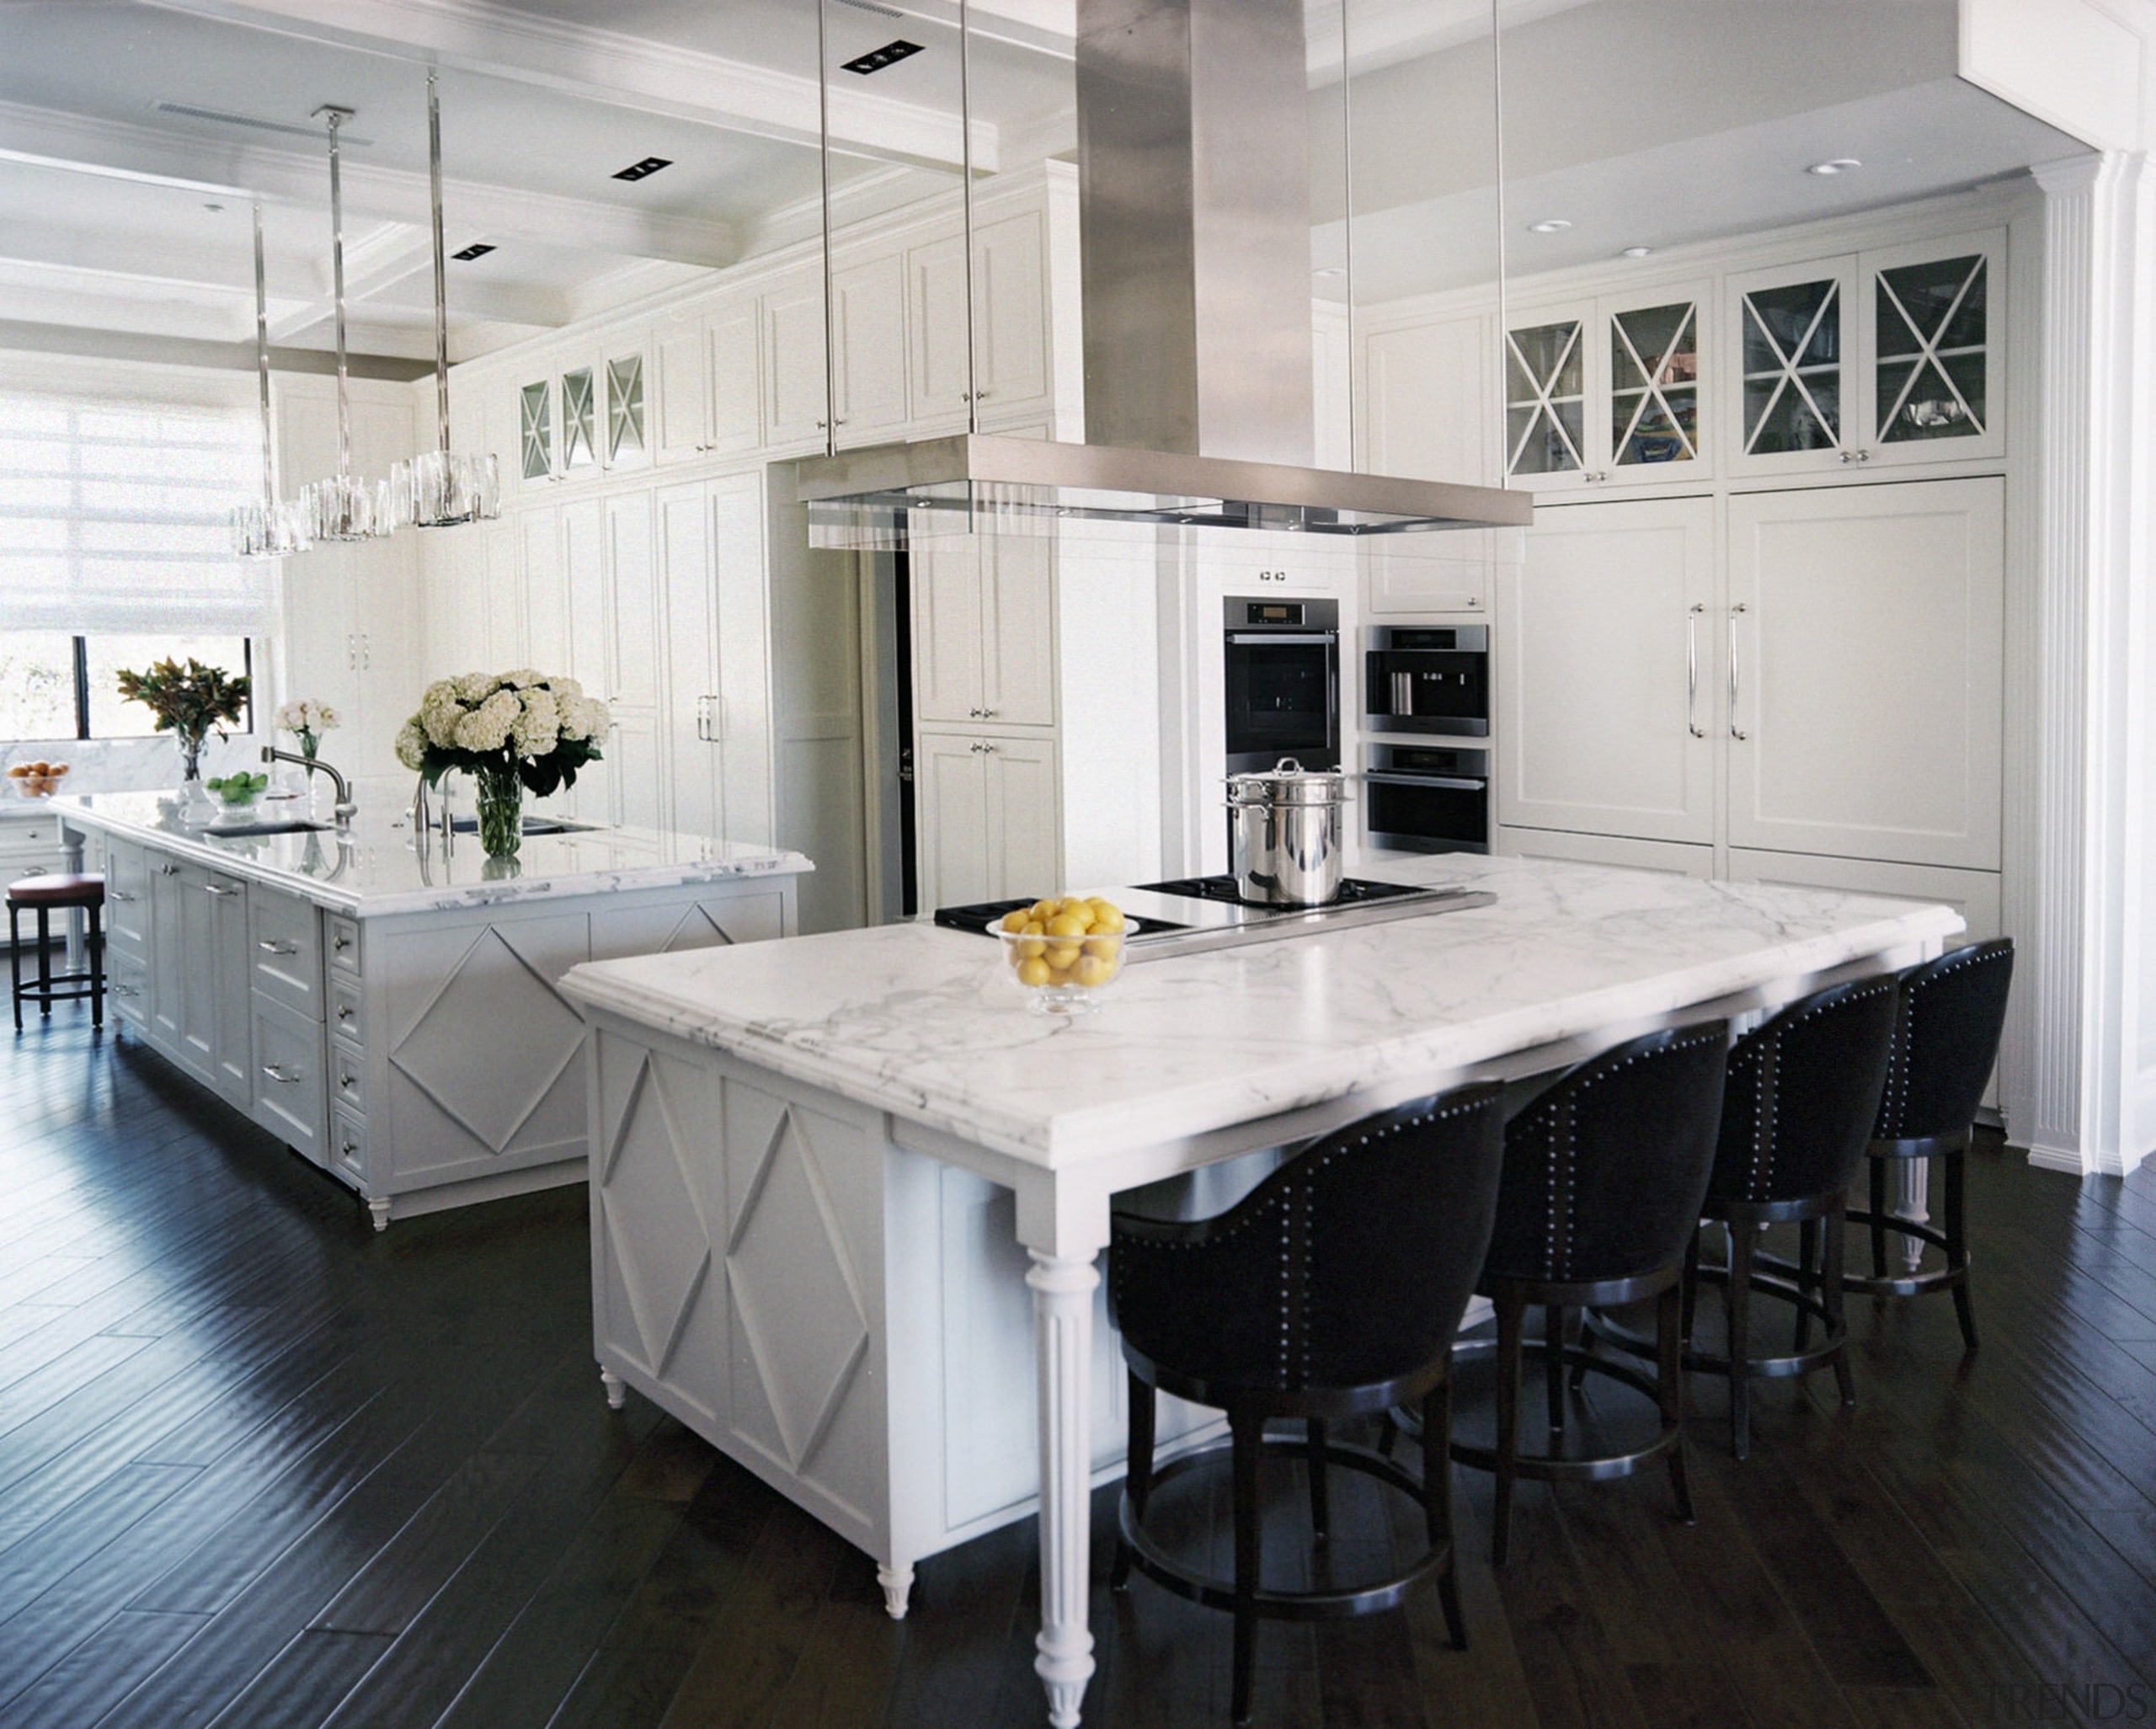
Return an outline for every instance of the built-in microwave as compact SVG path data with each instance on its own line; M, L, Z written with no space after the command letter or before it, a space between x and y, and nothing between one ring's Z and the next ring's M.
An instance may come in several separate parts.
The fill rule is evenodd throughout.
M1364 796L1368 839L1372 846L1420 852L1487 852L1489 842L1489 751L1482 748L1403 740L1372 741L1364 743Z
M1378 627L1367 632L1364 662L1364 706L1367 731L1406 732L1479 737L1489 735L1488 627L1477 626Z

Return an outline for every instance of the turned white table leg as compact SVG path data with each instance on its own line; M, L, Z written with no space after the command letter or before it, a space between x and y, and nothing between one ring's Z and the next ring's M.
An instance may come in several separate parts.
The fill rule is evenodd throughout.
M1928 1179L1930 1161L1927 1159L1905 1159L1894 1161L1897 1182L1897 1194L1892 1209L1897 1215L1919 1224L1928 1223ZM1902 1239L1906 1270L1912 1274L1917 1271L1924 1253L1924 1244L1913 1237Z
M374 1230L378 1233L386 1231L391 1218L392 1201L389 1196L369 1198L367 1203Z
M1090 1406L1093 1299L1099 1278L1093 1254L1063 1257L1029 1249L1033 1263L1025 1277L1034 1294L1039 1392L1041 1495L1039 1520L1042 1617L1035 1667L1047 1689L1049 1723L1056 1729L1076 1729L1086 1686L1096 1668L1088 1625L1091 1449Z
M624 1408L627 1388L623 1379L602 1366L599 1373L608 1407L618 1411Z
M887 1566L878 1566L877 1577L885 1594L887 1612L893 1620L902 1620L905 1616L910 1589L915 1577L915 1568L910 1564Z

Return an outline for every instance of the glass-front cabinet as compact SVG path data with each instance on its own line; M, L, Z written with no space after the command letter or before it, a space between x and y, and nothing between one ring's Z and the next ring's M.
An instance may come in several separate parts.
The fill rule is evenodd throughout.
M605 364L606 398L604 463L609 470L643 466L650 460L646 430L643 354L640 352L608 358Z
M552 408L552 389L551 381L543 380L523 385L519 391L520 473L525 482L541 482L551 478L553 472L554 451Z
M547 377L521 383L517 389L520 438L518 473L523 483L533 486L648 464L650 447L645 391L645 355L640 345L620 349L611 344L589 364L563 366Z
M1508 319L1505 357L1507 472L1542 491L1625 483L1653 483L1700 471L1710 458L1702 409L1705 294L1685 287L1657 293L1539 309Z
M1999 272L2004 236L1990 233L1917 243L1731 278L1727 309L1737 349L1731 403L1731 472L1740 475L1998 456L2004 447Z

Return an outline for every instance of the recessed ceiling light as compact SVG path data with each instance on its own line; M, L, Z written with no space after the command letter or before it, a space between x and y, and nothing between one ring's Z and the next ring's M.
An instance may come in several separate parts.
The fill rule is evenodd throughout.
M1625 258L1636 259L1650 256L1653 248L1645 245L1632 245L1622 249L1621 255Z
M900 39L843 63L843 69L862 76L867 76L921 51L922 45Z
M1863 167L1860 160L1849 157L1838 157L1822 161L1809 165L1805 172L1814 176L1830 177Z
M1547 218L1528 224L1529 232L1540 234L1548 234L1559 232L1570 229L1572 225L1569 220L1558 218Z
M451 255L451 259L457 261L474 261L498 249L494 243L476 243Z
M643 158L612 175L616 179L630 182L638 181L671 165L672 160L652 156Z

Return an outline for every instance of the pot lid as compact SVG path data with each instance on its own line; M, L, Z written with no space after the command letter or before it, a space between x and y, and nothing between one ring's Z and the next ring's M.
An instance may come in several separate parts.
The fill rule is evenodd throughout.
M1347 774L1339 769L1305 770L1294 757L1282 757L1273 770L1245 771L1226 776L1230 803L1267 803L1280 805L1309 805L1339 803L1346 799Z

